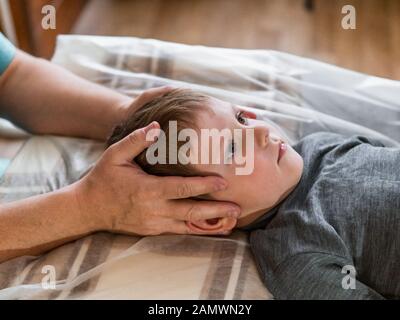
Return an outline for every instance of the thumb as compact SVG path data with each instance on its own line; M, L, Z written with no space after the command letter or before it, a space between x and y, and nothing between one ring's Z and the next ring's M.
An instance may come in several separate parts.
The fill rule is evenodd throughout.
M110 147L113 160L122 163L128 161L130 162L143 151L155 142L160 132L160 125L154 121L147 126L143 128L138 129L134 131L124 138Z

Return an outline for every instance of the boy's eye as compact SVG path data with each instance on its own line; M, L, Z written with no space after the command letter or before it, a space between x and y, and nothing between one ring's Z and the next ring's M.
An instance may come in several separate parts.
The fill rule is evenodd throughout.
M234 141L231 141L228 148L228 156L231 157L235 155L236 149L236 145Z
M247 125L248 122L246 116L245 118L244 113L243 111L239 111L236 115L236 117L239 123L244 124L242 125Z

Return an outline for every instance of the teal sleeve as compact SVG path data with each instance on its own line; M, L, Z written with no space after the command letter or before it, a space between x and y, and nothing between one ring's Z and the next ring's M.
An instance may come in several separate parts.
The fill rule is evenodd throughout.
M10 64L13 59L15 55L16 50L15 48L8 39L4 37L4 36L0 31L0 76L5 71ZM5 171L9 163L9 159L0 158L0 178L1 178Z
M10 163L10 160L5 158L0 157L0 178L2 177L5 172L7 168Z
M4 37L4 36L1 32L0 35L0 75L5 71L10 64L14 57L16 50L15 48L8 39Z

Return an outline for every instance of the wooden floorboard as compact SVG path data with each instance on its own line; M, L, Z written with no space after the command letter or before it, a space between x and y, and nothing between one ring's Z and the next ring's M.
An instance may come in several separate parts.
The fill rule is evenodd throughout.
M87 34L143 37L183 43L225 47L274 49L317 59L369 74L400 80L400 0L315 0L314 11L308 11L304 8L304 0L91 0L74 29L74 33ZM341 8L346 4L352 4L356 9L357 30L345 30L341 28Z

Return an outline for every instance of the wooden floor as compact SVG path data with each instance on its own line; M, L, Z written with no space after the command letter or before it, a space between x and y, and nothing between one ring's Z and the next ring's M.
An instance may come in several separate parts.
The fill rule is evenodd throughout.
M73 31L80 34L135 36L191 44L240 48L262 48L284 51L303 56L310 57L369 74L400 80L400 0L314 0L314 11L308 11L304 8L304 0L91 0L75 27ZM356 30L345 30L341 28L342 13L341 9L344 4L352 4L356 9Z

